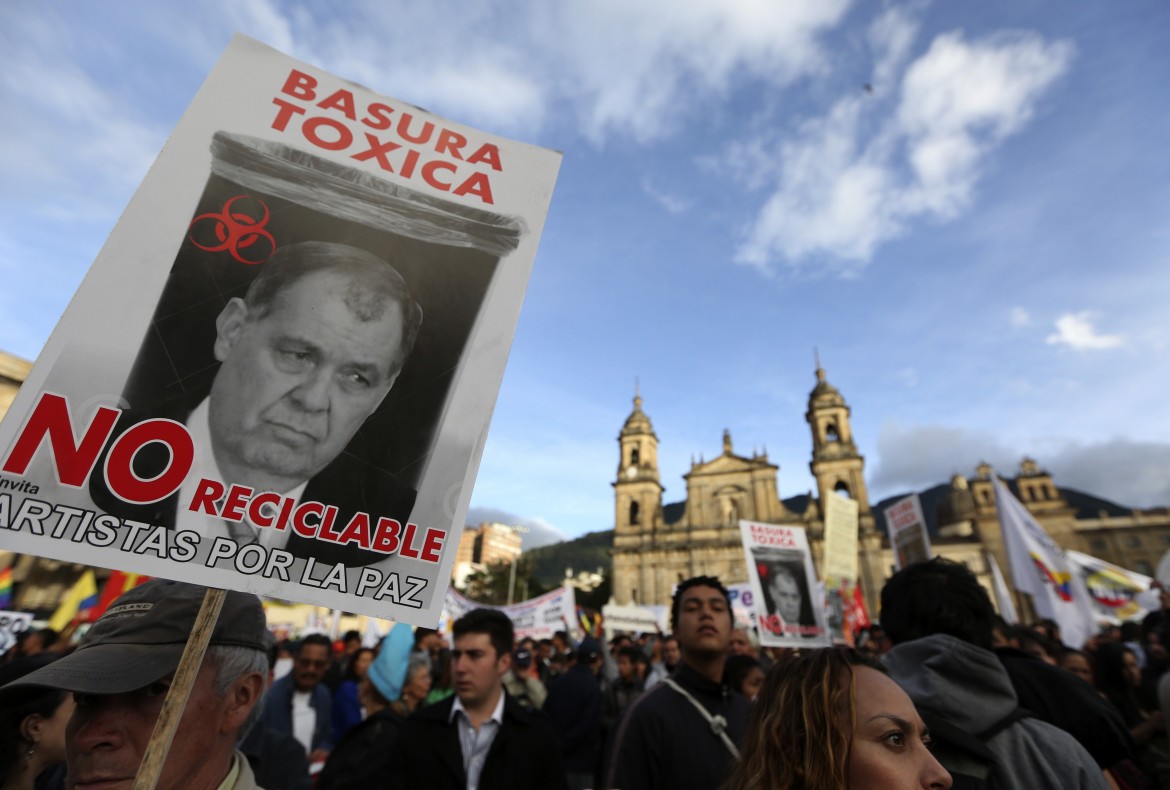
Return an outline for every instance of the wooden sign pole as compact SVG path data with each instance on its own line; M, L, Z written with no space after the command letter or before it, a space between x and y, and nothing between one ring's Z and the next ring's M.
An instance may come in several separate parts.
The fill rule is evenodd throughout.
M197 676L226 597L226 589L208 588L158 718L137 773L133 790L154 790Z

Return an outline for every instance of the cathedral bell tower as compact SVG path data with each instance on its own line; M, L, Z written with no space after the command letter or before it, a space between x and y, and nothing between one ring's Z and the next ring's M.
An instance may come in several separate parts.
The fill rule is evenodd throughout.
M810 395L806 419L811 427L813 451L810 469L817 482L818 496L821 504L829 494L844 495L858 502L861 515L869 513L868 494L864 478L864 459L859 453L853 440L850 422L850 410L840 392L826 380L825 373L818 362L816 371L817 383Z
M635 394L633 411L626 421L619 435L619 462L615 483L615 535L632 534L651 531L662 519L662 494L664 489L660 482L657 460L658 441L649 418L642 410L642 398Z

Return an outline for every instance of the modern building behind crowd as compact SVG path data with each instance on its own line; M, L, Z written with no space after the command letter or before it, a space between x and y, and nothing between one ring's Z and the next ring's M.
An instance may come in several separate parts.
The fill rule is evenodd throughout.
M886 538L882 506L870 503L864 472L864 458L854 442L849 405L818 366L805 417L812 437L811 471L817 488L806 494L780 498L777 467L764 452L736 454L729 430L723 433L722 453L710 460L698 459L684 476L686 495L682 501L664 502L658 463L658 438L639 395L619 435L619 464L614 484L615 512L613 587L616 604L668 605L675 584L697 574L715 574L728 584L748 580L738 524L739 519L803 526L807 531L818 570L823 554L823 503L829 495L844 495L859 502L859 567L869 610L876 611L876 596L894 569L893 552ZM1170 548L1170 508L1132 509L1071 489L1062 489L1033 459L1025 458L1008 485L1058 544L1151 576L1161 556ZM992 582L988 556L993 556L1006 574L1008 565L994 501L991 467L980 463L971 479L955 474L948 488L937 487L921 494L935 554L966 564L990 591ZM1017 599L1017 608L1028 614L1026 603Z
M453 571L452 578L456 588L462 589L467 579L472 573L486 570L489 566L504 563L510 563L516 560L522 552L522 536L516 528L500 523L483 523L476 527L467 526L461 536Z

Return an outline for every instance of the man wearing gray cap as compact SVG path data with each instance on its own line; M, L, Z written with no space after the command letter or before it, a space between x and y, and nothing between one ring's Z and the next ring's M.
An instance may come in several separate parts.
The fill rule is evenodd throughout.
M112 790L131 787L206 591L200 586L155 579L122 594L84 636L77 651L0 689L0 704L5 693L16 686L48 686L75 692L76 708L65 733L69 788ZM265 615L257 596L229 591L157 785L160 790L171 788L245 790L258 788L250 767L235 745L258 716L267 670Z

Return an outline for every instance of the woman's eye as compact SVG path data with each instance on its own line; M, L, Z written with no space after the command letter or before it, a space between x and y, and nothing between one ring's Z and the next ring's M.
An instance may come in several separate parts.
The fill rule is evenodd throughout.
M906 744L906 735L900 731L893 731L884 736L884 740L892 745L900 747Z

